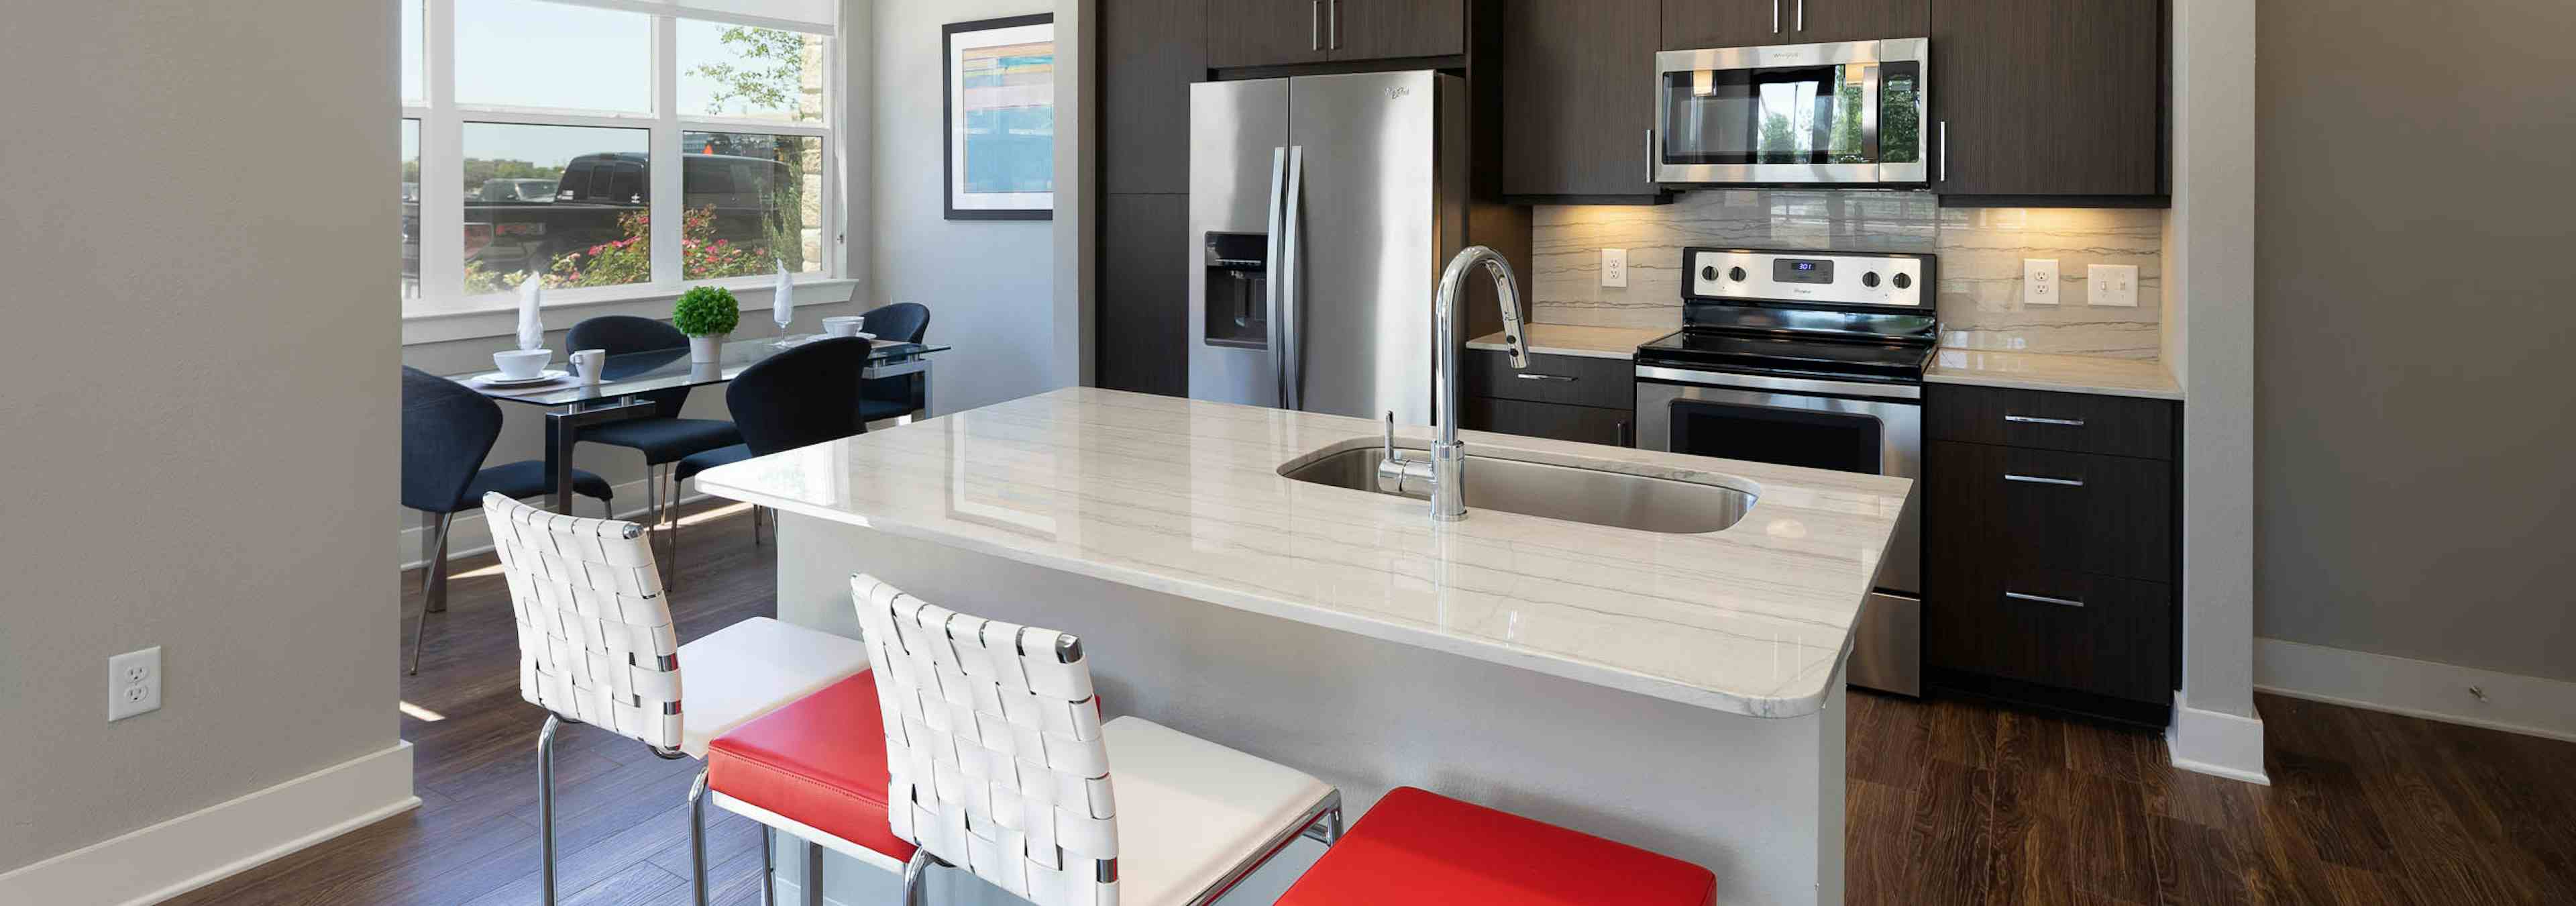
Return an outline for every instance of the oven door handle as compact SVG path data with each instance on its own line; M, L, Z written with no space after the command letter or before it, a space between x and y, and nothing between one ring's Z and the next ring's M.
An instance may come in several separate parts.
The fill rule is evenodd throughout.
M1722 386L1783 392L1821 393L1872 399L1920 400L1922 390L1918 385L1850 382L1805 378L1792 378L1712 372L1640 365L1635 368L1636 378L1677 383Z

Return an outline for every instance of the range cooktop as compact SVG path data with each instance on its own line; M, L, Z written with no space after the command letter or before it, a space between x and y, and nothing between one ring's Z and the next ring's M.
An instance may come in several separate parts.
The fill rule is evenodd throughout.
M1935 351L1929 340L1837 339L1798 334L1738 332L1714 328L1688 328L1638 347L1637 362L1641 365L1697 370L1892 382L1919 383Z

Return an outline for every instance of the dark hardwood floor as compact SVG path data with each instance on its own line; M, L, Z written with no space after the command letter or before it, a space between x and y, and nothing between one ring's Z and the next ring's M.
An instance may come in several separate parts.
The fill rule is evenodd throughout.
M2573 904L2576 893L2576 745L2269 696L2257 700L2267 725L2268 789L2170 769L2161 737L1947 700L1914 701L1855 692L1850 696L1847 901L1854 904ZM449 613L432 618L420 675L404 682L403 735L415 743L421 807L173 901L188 906L287 904L523 904L538 902L533 743L544 713L518 698L515 638L504 584L488 554L459 561ZM686 904L689 893L685 792L697 762L658 760L638 744L586 727L567 727L558 754L562 899L571 904ZM701 510L687 529L674 613L684 640L773 609L773 548L753 545L745 510ZM760 862L755 824L711 809L711 865L719 904L757 903ZM405 614L415 605L415 573L406 575Z

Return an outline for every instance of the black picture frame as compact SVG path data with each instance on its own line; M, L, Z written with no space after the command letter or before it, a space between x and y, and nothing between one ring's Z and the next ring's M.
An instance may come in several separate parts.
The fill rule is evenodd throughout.
M956 127L956 75L952 68L957 36L961 34L1034 25L1053 25L1054 16L1050 13L1028 15L946 24L942 26L941 73L943 99L942 128L939 134L943 159L941 191L944 219L972 221L1052 221L1054 212L1052 205L1042 209L961 209L956 206L956 147L953 139Z

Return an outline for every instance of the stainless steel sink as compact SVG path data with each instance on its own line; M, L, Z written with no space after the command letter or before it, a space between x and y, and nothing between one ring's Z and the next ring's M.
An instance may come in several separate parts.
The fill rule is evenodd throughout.
M1755 495L1739 489L1709 484L1470 454L1466 458L1465 501L1469 511L1492 510L1598 525L1677 534L1709 533L1728 529L1744 517L1756 503ZM1293 480L1378 494L1376 470L1383 453L1379 444L1362 440L1352 449L1330 450L1312 461L1281 468L1280 475Z

